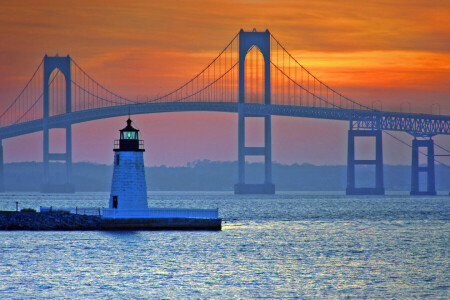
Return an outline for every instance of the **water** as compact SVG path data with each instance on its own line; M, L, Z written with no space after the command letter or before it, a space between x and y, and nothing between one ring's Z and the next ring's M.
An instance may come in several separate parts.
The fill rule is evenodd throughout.
M316 194L298 193L280 193L274 196L236 196L229 193L160 193L149 193L149 203L155 207L179 207L220 208L220 216L224 218L223 231L217 232L0 232L0 298L255 298L259 297L278 298L421 298L425 297L448 299L450 295L450 196L414 197L398 195L362 197L347 197L339 193ZM108 193L78 193L74 195L45 195L30 193L0 194L0 209L15 210L15 201L19 201L20 207L59 206L107 206Z

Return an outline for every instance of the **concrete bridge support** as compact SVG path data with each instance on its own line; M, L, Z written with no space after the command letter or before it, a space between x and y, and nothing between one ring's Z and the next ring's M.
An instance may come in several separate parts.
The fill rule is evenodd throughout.
M351 129L348 133L348 154L347 177L347 184L346 195L384 195L385 191L384 187L383 170L382 136L382 130L355 130ZM376 151L375 160L355 160L355 137L375 137L376 141L375 143ZM355 165L375 165L375 187L355 187Z
M271 139L271 116L267 111L257 115L253 115L246 112L245 107L245 58L249 50L255 45L260 50L264 58L264 104L271 105L270 58L270 34L268 30L264 32L245 32L241 29L239 36L239 93L238 116L238 182L235 186L235 194L275 194L275 187L272 181ZM260 117L264 118L264 125L265 136L264 147L245 147L245 117ZM250 155L257 156L264 156L265 166L265 178L264 183L258 184L247 184L245 178L245 157Z
M275 194L275 187L272 181L271 143L271 121L270 116L263 116L264 119L265 141L264 147L245 147L245 117L255 117L253 116L246 116L245 113L240 111L243 110L243 106L239 104L239 108L238 143L238 165L239 172L238 177L239 181L235 186L235 194ZM265 166L265 181L261 184L251 184L245 183L245 156L264 156Z
M43 166L44 168L43 181L41 185L41 193L72 193L75 191L72 179L72 137L71 124L68 123L61 127L59 127L65 129L66 139L66 153L50 153L49 148L50 132L50 128L48 124L48 120L50 116L49 86L50 76L55 69L57 69L65 76L66 92L66 113L71 113L71 64L70 57L48 57L47 54L44 58L44 85L43 118ZM66 179L64 183L53 183L50 179L50 161L64 161L66 165Z
M434 142L431 137L428 139L422 140L414 139L412 143L412 154L411 177L411 190L410 195L436 195L435 182L434 152ZM419 149L422 147L427 149L427 162L426 166L419 166ZM427 174L427 187L426 191L420 191L420 178L419 174L423 172Z

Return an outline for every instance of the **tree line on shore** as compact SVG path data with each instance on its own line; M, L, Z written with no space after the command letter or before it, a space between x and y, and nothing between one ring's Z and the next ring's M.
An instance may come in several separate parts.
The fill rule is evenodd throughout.
M234 185L237 181L237 162L226 162L203 160L190 163L185 166L168 167L163 166L146 167L146 174L147 186L149 190L173 191L224 191L232 190ZM346 165L334 166L329 165L319 166L305 163L287 165L273 162L273 180L277 190L294 191L341 191L346 189ZM4 171L6 191L39 191L42 177L43 166L41 162L5 163ZM73 164L73 177L76 191L109 191L112 178L112 165L106 165L83 162ZM411 166L399 165L384 165L385 190L405 191L410 190ZM450 191L450 168L436 164L436 189L440 191ZM247 163L246 172L246 178L249 183L264 182L264 163ZM370 166L361 166L356 171L357 185L371 187L374 181L374 168ZM65 166L61 163L51 163L51 182L63 182L65 178ZM426 185L426 180L421 181Z

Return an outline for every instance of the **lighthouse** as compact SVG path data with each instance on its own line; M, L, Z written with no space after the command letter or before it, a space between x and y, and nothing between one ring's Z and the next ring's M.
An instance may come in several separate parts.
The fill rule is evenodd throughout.
M132 126L132 120L128 118L126 127L120 130L120 140L115 140L114 147L114 160L113 175L109 203L109 207L102 209L102 219L101 228L109 230L132 230L137 229L154 230L159 229L221 230L221 219L218 218L218 209L165 208L149 208L147 201L147 194L143 156L144 150L143 140L139 140L139 131Z
M126 127L120 130L120 140L115 140L114 147L114 159L113 174L109 204L109 208L118 211L143 210L148 209L144 162L143 158L144 148L143 140L139 140L139 131L132 126L132 120L128 118Z

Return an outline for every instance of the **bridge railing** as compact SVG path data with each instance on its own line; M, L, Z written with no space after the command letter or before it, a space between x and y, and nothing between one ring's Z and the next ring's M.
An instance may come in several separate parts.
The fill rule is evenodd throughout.
M55 212L68 213L82 215L86 215L101 216L102 214L103 208L99 207L53 207L55 206L46 207L40 206L40 212Z

